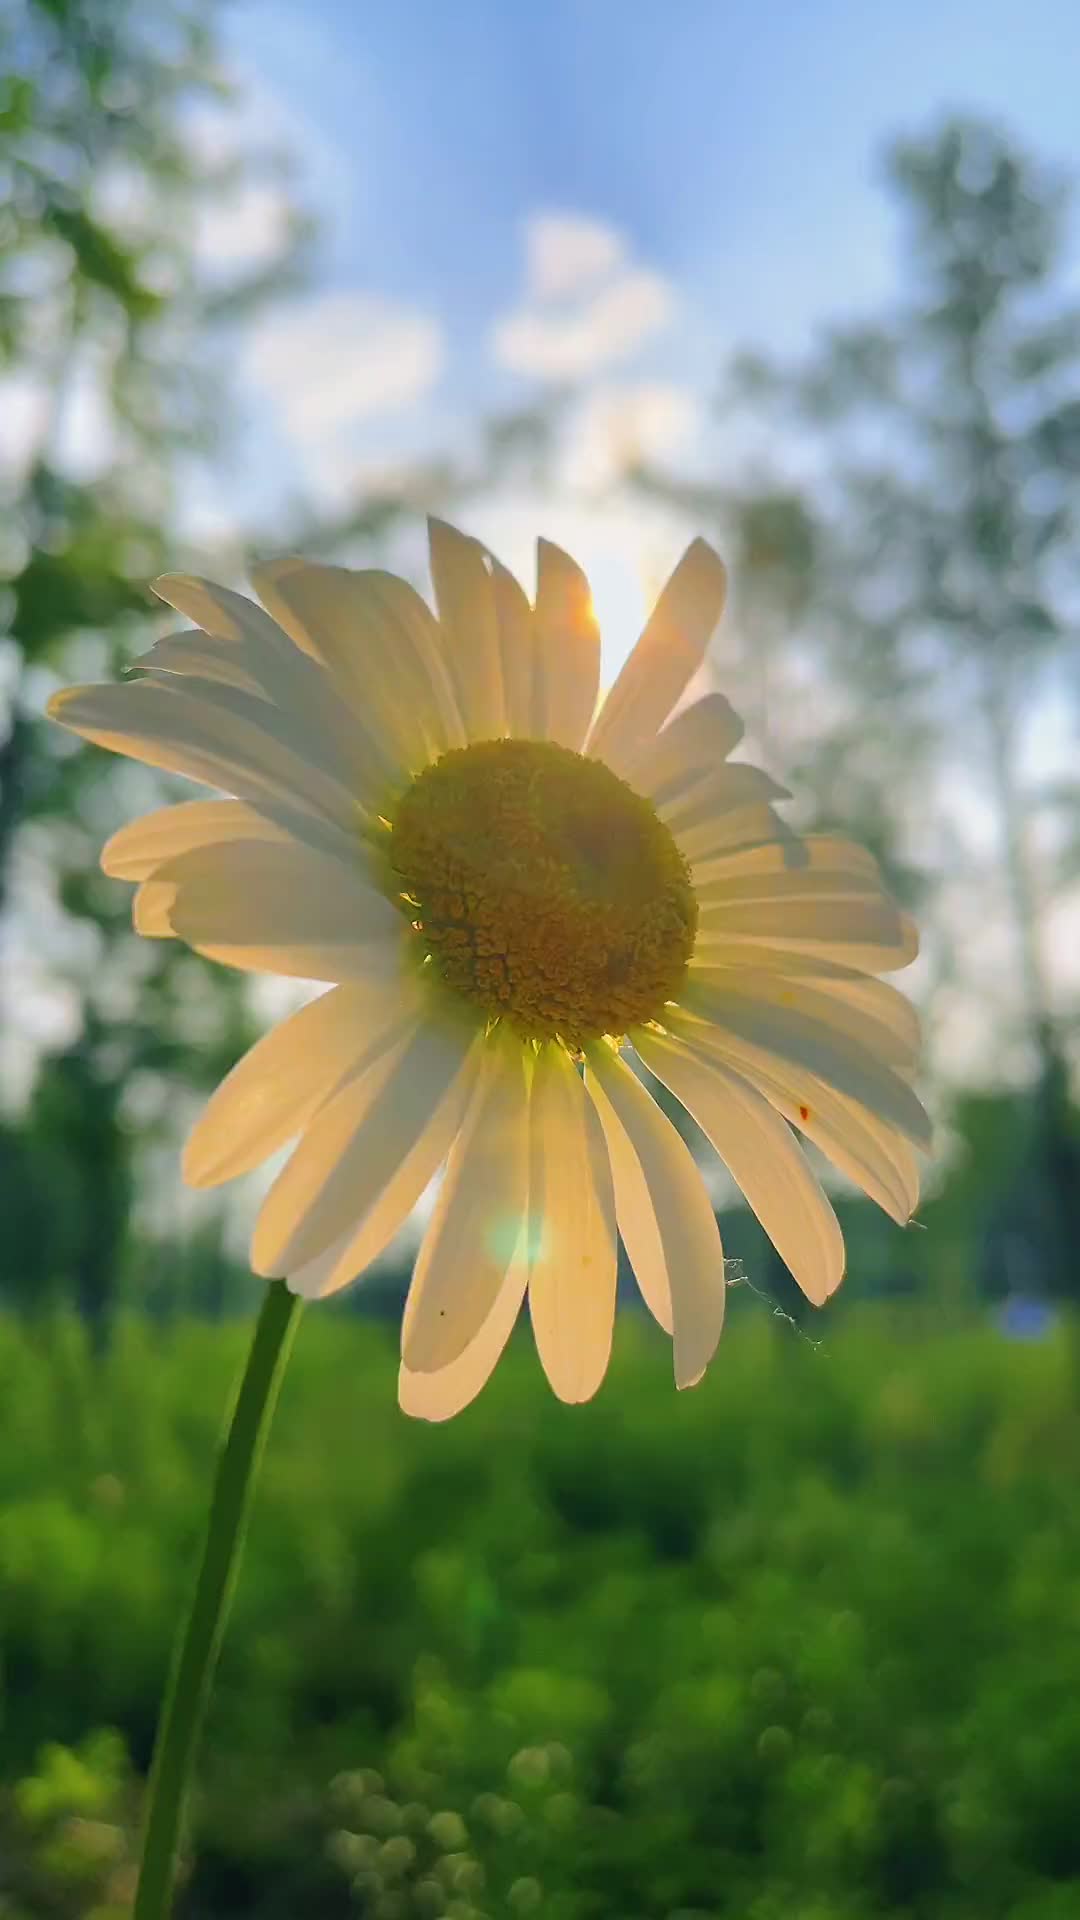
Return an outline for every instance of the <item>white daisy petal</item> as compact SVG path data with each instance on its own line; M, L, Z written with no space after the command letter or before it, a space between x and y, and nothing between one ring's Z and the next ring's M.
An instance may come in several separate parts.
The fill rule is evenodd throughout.
M395 763L413 773L464 739L464 731L452 690L436 621L418 594L408 584L381 570L353 570L286 557L252 568L252 581L264 602L288 633L326 668L350 706L388 747Z
M405 1153L358 1227L352 1225L318 1258L290 1271L286 1277L290 1290L308 1299L327 1297L356 1279L386 1248L403 1225L444 1162L460 1129L479 1065L479 1050L475 1048L436 1106L419 1138Z
M103 870L112 877L135 881L147 879L166 861L194 849L235 840L264 840L278 844L298 840L331 854L353 856L357 836L295 809L271 804L256 808L240 801L207 801L183 802L157 810L123 827L108 840L99 859Z
M173 885L148 879L138 887L132 903L132 922L134 931L143 937L165 939L174 937L171 916L177 892Z
M184 1179L194 1187L211 1187L254 1169L298 1134L342 1080L357 1074L390 1047L402 1023L417 1006L417 988L410 974L403 972L395 955L390 963L374 969L366 982L336 987L298 1010L264 1035L237 1063L215 1091L189 1137L182 1161Z
M723 694L712 691L677 715L634 756L623 777L658 806L674 802L707 776L719 770L743 735L743 724Z
M850 870L826 870L807 867L769 874L722 876L700 883L696 888L700 911L699 925L722 932L725 915L732 906L742 907L752 903L821 900L864 900L889 905L876 879Z
M601 1384L610 1356L615 1306L617 1255L614 1193L607 1150L597 1113L568 1054L550 1045L538 1055L529 1095L529 1308L538 1351L552 1388L566 1402L589 1400Z
M918 1012L900 991L880 979L864 977L849 979L826 977L813 980L814 991L839 1001L842 1019L853 1009L873 1022L876 1032L875 1045L880 1053L901 1071L907 1072L915 1070L922 1039L921 1024ZM800 1006L805 988L800 984L795 987L791 1005Z
M930 1121L907 1081L845 1033L794 1008L754 1001L753 996L717 996L691 985L685 1000L706 1030L726 1041L730 1038L738 1042L745 1058L759 1057L764 1070L772 1073L777 1065L806 1071L845 1094L925 1151L931 1144ZM685 1018L672 1010L665 1023L682 1034Z
M773 954L768 971L761 966L694 969L682 1001L689 1009L706 1008L708 1017L722 1025L728 1005L737 1014L749 1005L768 1005L791 1010L824 1024L891 1066L907 1073L913 1066L919 1039L918 1018L901 994L880 981L852 972L836 978L807 980L796 976L786 977L778 964L785 956Z
M918 942L913 923L889 903L845 900L809 901L733 903L725 912L722 929L708 921L699 931L693 958L700 965L717 965L729 947L733 952L743 943L802 952L870 973L896 971L908 965L916 957Z
M596 706L600 672L600 634L587 578L574 561L558 547L543 539L538 542L537 583L535 615L537 686L537 705L542 704L542 736L576 751L581 748Z
M432 582L444 641L444 657L468 741L501 738L507 731L499 631L491 576L484 548L480 543L433 517L428 522Z
M327 675L299 633L292 637L260 607L243 596L192 576L167 574L153 583L156 594L197 622L205 635L180 636L168 644L169 671L189 679L199 671L198 660L207 661L206 679L238 687L237 672L284 715L319 743L323 758L333 753L349 787L368 805L379 803L386 786L400 780L400 768L369 720L368 709L353 710L340 701ZM152 654L136 665L149 665Z
M166 688L147 679L122 685L73 687L54 695L47 708L52 718L95 744L168 771L178 773L247 801L276 800L309 808L345 826L355 826L360 810L345 780L345 768L328 771L325 762L331 758L327 745L283 724L273 708L227 687L215 687L213 701L183 689Z
M697 827L706 825L735 810L788 798L789 793L762 770L744 763L723 763L715 772L703 777L686 789L674 789L671 798L663 800L657 805L657 813L677 838Z
M258 605L245 596L197 576L172 572L153 580L152 590L157 597L188 618L207 635L226 642L241 643L282 657L291 651L291 644L278 626Z
M633 1036L636 1049L647 1066L673 1092L701 1126L800 1287L813 1303L821 1306L839 1286L844 1270L844 1241L835 1213L794 1139L787 1124L745 1079L694 1053L679 1041L642 1031Z
M498 632L506 730L511 737L540 738L543 734L543 701L537 685L537 641L533 611L524 591L511 573L493 555L489 554L492 593Z
M526 1284L526 1265L521 1259L510 1266L486 1320L460 1356L438 1372L414 1372L402 1363L399 1370L399 1402L405 1414L433 1422L446 1421L473 1401L487 1382L513 1330L521 1308Z
M269 841L232 841L201 848L166 861L156 870L154 883L170 883L176 891L169 918L173 933L196 950L243 970L276 972L291 977L337 981L368 978L372 968L372 952L390 946L400 954L405 922L366 871L360 848L351 864L284 839L279 845Z
M163 637L131 663L131 671L161 675L191 676L231 686L256 697L264 697L264 688L255 674L245 667L242 649L234 644L214 640L200 632L188 632Z
M599 1113L611 1159L619 1229L648 1304L662 1298L665 1283L671 1307L676 1385L683 1388L697 1383L712 1356L722 1329L725 1299L723 1260L719 1231L701 1175L685 1143L628 1066L602 1043L587 1050L587 1087Z
M726 571L720 559L700 538L691 544L668 581L634 649L602 705L587 742L587 751L618 770L664 723L704 659L708 644L722 614L726 593Z
M463 1125L449 1158L445 1178L418 1257L403 1320L402 1360L411 1372L434 1373L459 1359L487 1321L511 1265L524 1264L528 1195L528 1107L524 1060L519 1043L497 1031L487 1043L481 1070Z
M363 1221L421 1138L433 1114L463 1069L476 1039L476 1028L450 1019L440 1007L413 1023L390 1053L341 1087L318 1111L266 1197L256 1223L251 1252L253 1270L263 1275L294 1274L324 1253L352 1225Z
M754 852L764 847L795 848L798 844L798 837L767 804L750 804L738 806L690 826L673 830L677 844L695 873L701 863L743 852Z
M759 1089L777 1111L818 1147L834 1166L902 1225L907 1223L917 1203L919 1190L918 1164L913 1150L894 1128L825 1083L822 1079L775 1057L767 1057L718 1029L678 1024L675 1028L688 1047L737 1071Z
M850 873L882 886L880 870L872 855L851 842L824 836L792 836L781 842L742 847L727 851L721 851L692 863L695 888L701 893L714 881L724 881L810 870Z

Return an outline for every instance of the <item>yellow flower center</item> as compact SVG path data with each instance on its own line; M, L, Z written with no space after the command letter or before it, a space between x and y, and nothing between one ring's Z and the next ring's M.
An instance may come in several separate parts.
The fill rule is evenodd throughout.
M550 742L501 738L449 752L415 778L396 809L388 845L394 883L442 981L490 1019L504 1018L525 1038L541 1041L558 1037L572 1049L655 1017L682 985L696 934L697 906L686 862L651 805L602 764Z

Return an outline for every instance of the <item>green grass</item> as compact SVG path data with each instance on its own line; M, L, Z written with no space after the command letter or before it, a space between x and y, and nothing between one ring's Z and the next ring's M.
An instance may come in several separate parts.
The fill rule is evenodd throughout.
M200 1767L190 1914L434 1916L549 1914L560 1920L714 1914L737 1920L1068 1920L1080 1912L1080 1410L1068 1343L1012 1347L987 1330L921 1336L902 1310L836 1318L819 1348L745 1302L704 1385L676 1397L665 1344L642 1324L623 1321L612 1376L590 1407L559 1408L521 1339L478 1404L447 1429L413 1425L395 1410L392 1336L332 1310L310 1312L301 1330L271 1439ZM139 1771L147 1764L164 1667L198 1542L213 1450L248 1328L128 1326L99 1367L70 1323L33 1330L0 1323L0 1600L2 1756L8 1782L21 1778L16 1847L57 1824L25 1807L49 1802L47 1740L75 1748L93 1729L118 1728ZM40 1912L122 1912L115 1906L57 1904Z

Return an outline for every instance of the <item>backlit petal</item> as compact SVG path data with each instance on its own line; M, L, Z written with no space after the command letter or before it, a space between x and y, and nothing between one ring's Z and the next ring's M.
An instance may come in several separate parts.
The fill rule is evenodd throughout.
M450 748L464 743L464 731L453 694L437 624L419 595L408 584L381 570L355 570L284 557L252 569L252 578L261 598L295 640L324 665L347 702L387 747L395 763L412 773Z
M519 1043L496 1032L487 1044L481 1072L460 1133L450 1155L445 1177L416 1265L403 1323L402 1359L411 1372L434 1373L460 1359L489 1317L510 1266L524 1261L528 1192L528 1105L523 1054Z
M782 1116L817 1146L834 1166L902 1225L908 1221L918 1201L919 1167L912 1149L896 1129L816 1076L778 1057L764 1054L719 1029L672 1022L685 1044L735 1070L757 1087Z
M657 805L674 802L709 774L716 772L743 736L743 724L723 694L712 691L678 714L635 756L623 775L635 789L650 798Z
M726 595L726 570L716 553L700 538L688 548L666 584L639 639L600 709L587 743L588 752L619 771L665 722L705 658L707 647L720 618Z
M391 1183L399 1167L421 1139L435 1111L463 1069L476 1037L475 1028L449 1018L441 1008L414 1022L391 1053L341 1087L319 1110L265 1199L255 1227L250 1258L255 1271L267 1276L295 1273L319 1257L352 1226L361 1223Z
M813 1303L820 1305L838 1288L844 1272L844 1243L835 1212L809 1167L788 1126L759 1093L741 1077L696 1054L676 1040L645 1032L633 1036L642 1060L685 1106L703 1129L798 1284Z
M580 568L563 550L543 539L538 542L537 583L535 626L537 642L537 703L542 705L542 736L576 751L581 748L596 706L600 672L600 634L588 581Z
M182 1161L184 1179L194 1187L211 1187L251 1170L297 1135L341 1081L358 1073L398 1040L402 1023L417 1006L417 989L412 976L395 963L373 971L368 981L332 988L269 1030L237 1063L215 1091L189 1137Z
M587 1400L597 1391L608 1365L614 1320L617 1260L614 1192L607 1150L597 1113L568 1054L550 1045L538 1055L530 1092L529 1123L529 1308L538 1350L550 1383L559 1398L573 1403Z
M399 1403L406 1414L438 1423L452 1417L475 1399L489 1378L513 1330L525 1293L526 1267L523 1259L511 1264L487 1318L461 1355L447 1366L435 1372L413 1372L402 1362L399 1371Z
M430 1119L418 1139L405 1153L357 1228L351 1225L320 1257L287 1273L289 1289L308 1299L327 1297L350 1283L382 1254L403 1225L444 1162L459 1131L479 1064L478 1049L474 1049L432 1112Z
M432 582L441 626L445 661L468 741L501 738L507 731L503 689L500 638L491 576L485 550L480 543L434 517L428 523Z
M702 1176L683 1140L627 1065L601 1043L587 1050L587 1084L603 1125L611 1159L619 1227L644 1293L638 1259L649 1274L650 1293L659 1294L658 1271L664 1274L671 1305L676 1386L687 1387L698 1382L715 1350L723 1323L725 1296L723 1258L719 1232ZM621 1134L610 1126L611 1115L618 1119Z
M169 919L173 933L195 949L231 966L301 978L337 981L369 977L373 952L391 946L399 954L407 936L403 919L371 877L359 846L351 864L289 841L227 841L179 855L157 868L154 881L173 884L176 893Z

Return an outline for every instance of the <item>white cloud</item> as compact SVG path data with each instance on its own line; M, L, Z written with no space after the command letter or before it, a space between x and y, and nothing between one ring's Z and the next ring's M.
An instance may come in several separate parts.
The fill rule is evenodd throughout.
M623 236L606 223L576 215L537 212L525 224L525 289L521 304L495 322L490 340L495 359L514 372L554 381L578 380L629 356L670 321L676 305L674 289L665 276L631 259Z
M237 192L226 196L202 212L195 232L195 250L200 260L209 267L250 269L271 261L283 248L289 229L290 202L281 189L269 182L250 182Z
M441 369L444 349L441 328L429 314L357 291L320 294L284 305L254 329L244 358L249 377L272 398L286 430L302 451L313 455L328 441L332 444L360 422L410 406L431 388Z
M526 222L527 285L530 296L539 301L563 299L578 293L613 271L625 257L625 244L621 235L607 223L571 214L538 213Z
M628 469L642 463L664 459L679 451L688 442L700 418L700 402L688 387L658 380L603 384L589 394L571 428L565 459L565 479L568 486L596 492L615 486Z
M670 320L676 304L671 286L661 275L645 268L629 268L596 294L568 310L527 304L497 323L492 337L496 359L513 371L551 380L568 380L584 377L611 363L626 358Z

